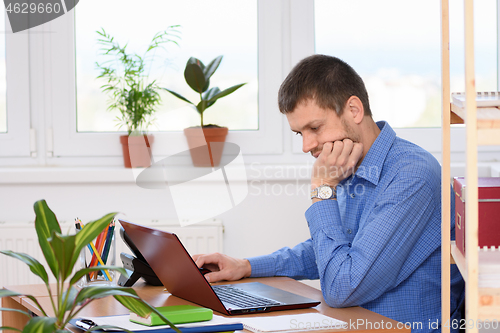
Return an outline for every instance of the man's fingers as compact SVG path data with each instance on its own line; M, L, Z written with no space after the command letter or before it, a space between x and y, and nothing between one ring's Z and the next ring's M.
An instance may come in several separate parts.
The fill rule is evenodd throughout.
M351 161L349 162L353 165L350 165L350 167L355 167L361 158L363 151L363 144L361 143L355 143L353 146L350 156Z
M220 254L218 253L211 253L213 254L209 254L195 255L194 254L193 259L199 268L201 268L205 265L214 264L218 266L220 261Z
M341 152L337 160L337 164L342 167L345 166L348 161L352 151L353 147L353 141L349 139L345 139L341 142L343 143Z

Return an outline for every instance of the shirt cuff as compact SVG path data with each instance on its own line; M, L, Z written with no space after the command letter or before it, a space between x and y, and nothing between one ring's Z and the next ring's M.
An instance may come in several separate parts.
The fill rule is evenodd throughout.
M274 258L270 255L264 255L262 256L258 256L249 258L245 258L250 262L251 266L251 273L250 277L267 277L275 275L274 266L275 268L274 262Z
M340 241L343 240L347 240L342 230L342 223L337 200L322 200L311 205L305 214L306 219L310 230L311 236L314 240L315 235L322 231L325 234L330 238Z

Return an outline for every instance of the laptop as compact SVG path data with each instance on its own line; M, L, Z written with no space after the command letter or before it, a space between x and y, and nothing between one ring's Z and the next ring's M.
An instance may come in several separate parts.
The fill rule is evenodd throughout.
M216 285L212 286L204 277L200 270L175 234L143 226L123 220L119 220L129 238L141 253L163 284L171 294L202 306L227 315L235 315L313 307L321 303L317 301L257 282Z

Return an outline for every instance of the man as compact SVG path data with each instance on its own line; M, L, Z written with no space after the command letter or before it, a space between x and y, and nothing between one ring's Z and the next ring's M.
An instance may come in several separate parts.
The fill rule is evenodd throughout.
M323 55L314 55L301 61L286 78L279 91L279 108L286 116L292 131L303 137L303 152L309 152L316 158L311 175L312 204L305 214L312 238L292 248L284 248L269 255L246 259L238 259L219 254L200 255L195 257L198 267L210 266L214 271L204 276L211 282L222 280L236 280L244 277L289 276L298 279L320 279L322 293L327 304L333 307L360 306L401 322L411 324L415 331L432 331L441 317L441 237L441 182L440 165L432 155L421 148L396 136L392 128L385 121L375 123L372 118L368 97L363 81L351 67L339 59ZM460 306L464 296L464 282L454 265L451 271L451 298L452 320L460 320Z

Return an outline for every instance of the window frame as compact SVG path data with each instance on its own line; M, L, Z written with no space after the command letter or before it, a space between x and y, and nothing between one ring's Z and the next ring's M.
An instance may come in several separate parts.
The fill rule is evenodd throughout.
M30 94L29 34L24 32L14 34L8 22L8 17L4 11L5 17L6 69L6 104L7 126L7 133L0 133L0 157L29 157L34 147L30 147Z
M74 48L75 44L74 21L74 13L70 15L65 15L49 23L57 33L49 42L49 50L58 52L51 52L49 58L53 64L58 64L58 72L51 81L52 90L57 91L67 98L53 99L52 118L52 125L53 145L52 158L74 157L97 157L112 160L108 157L117 157L122 155L118 136L127 132L103 133L77 133L76 128L76 98L75 55ZM282 23L282 4L277 2L260 1L258 3L258 47L259 67L258 71L259 85L259 130L253 131L230 131L227 137L227 141L236 143L241 147L243 154L255 154L262 155L283 153L283 127L282 118L277 108L276 97L282 77L282 51L281 47ZM155 157L161 158L187 150L188 147L183 132L151 132L156 137L152 152ZM265 31L273 31L272 35Z

